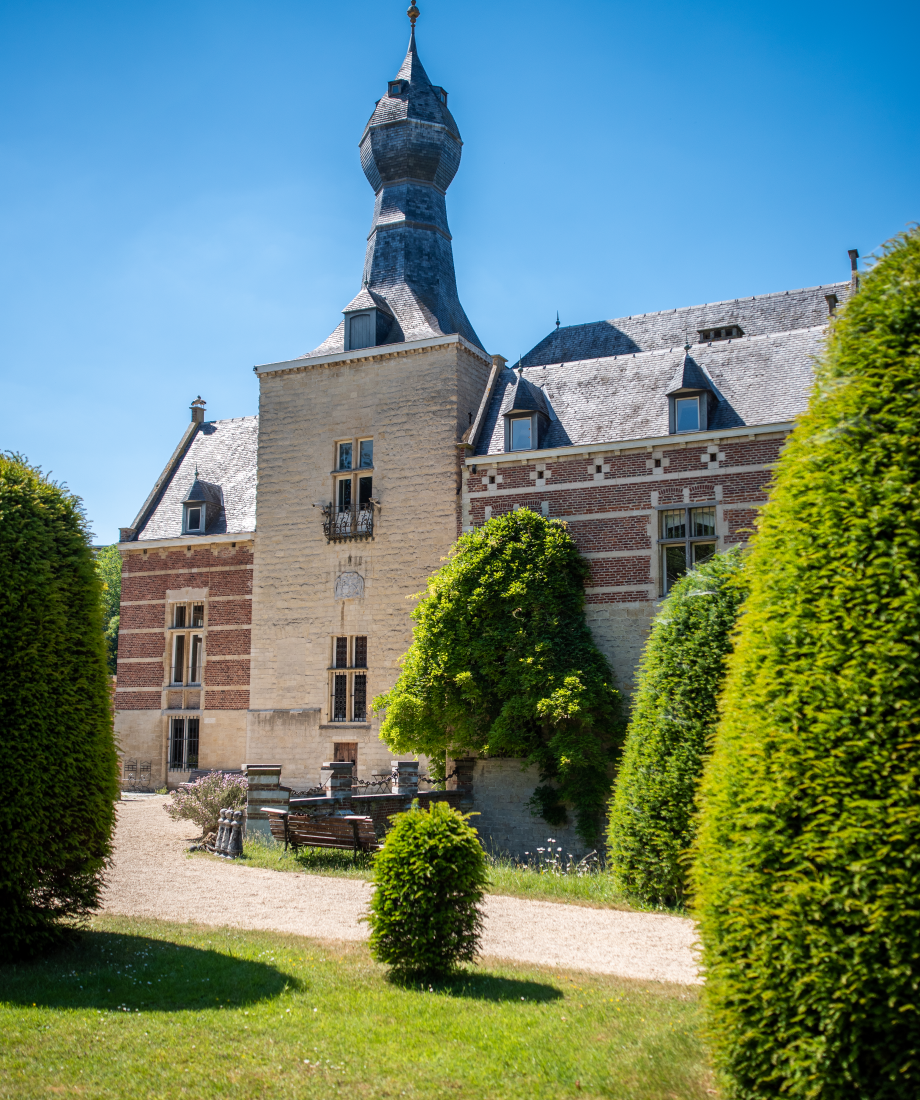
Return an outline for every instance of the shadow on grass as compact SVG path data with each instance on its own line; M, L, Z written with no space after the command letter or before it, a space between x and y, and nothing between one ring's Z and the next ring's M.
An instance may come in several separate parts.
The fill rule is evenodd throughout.
M455 997L498 1002L508 1002L543 1003L562 999L565 994L554 986L534 981L510 978L485 972L461 971L451 977L434 979L415 974L390 973L386 979L389 983L407 991L433 993Z
M0 966L0 1001L24 1006L152 1012L200 1011L219 1007L236 1008L273 998L285 991L303 988L302 982L267 963L238 957L219 951L181 945L153 938L100 931L86 931L70 945L38 961Z

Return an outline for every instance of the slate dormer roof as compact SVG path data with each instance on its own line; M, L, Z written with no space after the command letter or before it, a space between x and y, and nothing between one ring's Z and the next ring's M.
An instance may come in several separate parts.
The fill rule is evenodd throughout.
M683 357L679 368L671 380L666 391L666 396L671 396L677 393L688 391L706 391L713 392L712 381L704 369L686 352Z
M203 537L183 535L183 506L185 502L201 500L223 506L212 523L209 515L205 536L216 534L246 534L255 531L256 512L258 417L246 417L202 423L138 529L135 537L138 541Z
M220 486L201 480L197 467L196 468L193 482L183 499L183 503L203 503L217 507L222 507L222 494Z
M507 399L502 408L502 415L519 412L537 412L549 416L543 391L522 375L518 375L507 387Z

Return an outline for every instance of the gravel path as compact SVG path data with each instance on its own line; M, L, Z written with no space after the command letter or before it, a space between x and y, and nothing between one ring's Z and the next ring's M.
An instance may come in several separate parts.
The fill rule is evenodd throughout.
M188 858L184 852L196 833L190 822L173 822L163 810L166 796L125 799L119 803L113 868L108 875L104 906L106 912L215 925L286 932L323 939L360 940L367 938L367 926L358 920L366 910L371 888L366 882L342 878L278 872L202 858ZM531 963L693 985L700 981L692 950L695 934L692 921L664 914L634 913L490 895L484 902L486 920L482 946L483 955Z

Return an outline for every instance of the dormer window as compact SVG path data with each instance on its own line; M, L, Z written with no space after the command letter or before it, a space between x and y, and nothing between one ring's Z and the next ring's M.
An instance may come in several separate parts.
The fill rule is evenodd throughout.
M375 315L369 312L353 315L348 319L349 333L349 350L356 350L375 346L376 342L375 324Z
M743 331L739 325L724 325L716 327L700 330L698 330L700 343L707 343L738 338L744 335Z
M532 449L533 427L532 417L519 417L510 419L510 450Z
M392 81L389 85L389 95L392 97L397 97L403 94L404 86L402 81Z
M204 530L204 507L200 504L185 504L185 517L184 533L202 533Z
M435 87L434 89L442 105L447 106L447 99L448 95L447 91L439 87Z
M701 427L700 420L700 399L697 395L693 397L679 397L674 399L675 411L675 429L677 433L699 431Z

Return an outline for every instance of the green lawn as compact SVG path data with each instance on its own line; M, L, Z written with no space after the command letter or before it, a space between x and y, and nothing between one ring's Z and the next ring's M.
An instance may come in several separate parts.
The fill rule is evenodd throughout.
M164 1098L232 1097L236 1100L307 1100L332 1096L555 1100L567 1097L608 1097L621 1100L692 1100L712 1094L700 1043L697 993L688 988L508 965L471 968L451 984L411 989L391 983L363 945L325 944L298 937L107 917L97 918L75 946L37 964L0 966L0 1097Z
M489 856L490 892L496 894L624 910L645 909L651 908L630 898L615 887L610 875L603 870L581 875L546 872ZM246 840L243 861L248 865L267 869L372 880L372 857L360 855L356 858L349 852L314 848L301 850L296 856L291 848L285 853L282 845L254 840ZM201 858L221 858L201 853ZM682 909L669 910L684 915Z

